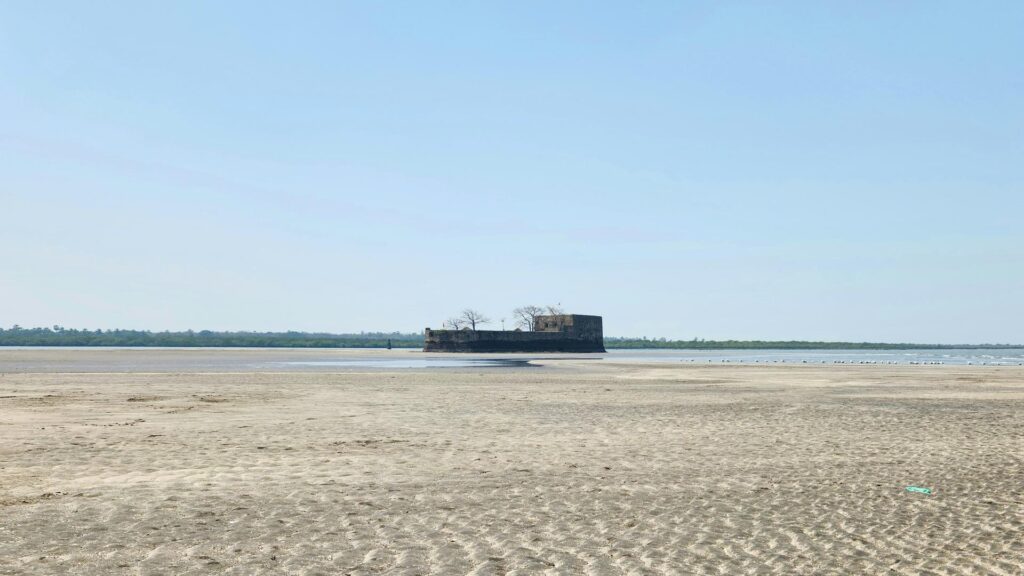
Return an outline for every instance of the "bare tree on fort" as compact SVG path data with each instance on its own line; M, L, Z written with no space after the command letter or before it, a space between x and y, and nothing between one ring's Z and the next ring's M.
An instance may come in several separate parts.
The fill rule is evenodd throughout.
M548 305L546 308L547 315L557 316L560 315L564 315L565 313L563 307L562 309L560 303L557 305Z
M471 330L476 331L478 324L485 324L492 321L477 310L467 308L462 311L460 318L463 324L468 326Z
M533 331L535 327L536 318L545 313L542 307L530 305L514 308L513 314L516 321L516 325L528 331Z
M460 330L464 325L464 320L459 317L452 317L447 320L445 324L449 329Z

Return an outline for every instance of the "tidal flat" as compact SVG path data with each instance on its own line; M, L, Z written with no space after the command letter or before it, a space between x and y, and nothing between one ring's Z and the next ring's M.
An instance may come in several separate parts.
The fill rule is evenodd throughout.
M222 350L0 350L0 574L1022 574L1024 564L1024 368L1013 366L764 365L675 364L552 356L531 360L530 367L496 364L400 368L323 365L323 359L391 358L395 352ZM401 359L420 361L420 352L402 351Z

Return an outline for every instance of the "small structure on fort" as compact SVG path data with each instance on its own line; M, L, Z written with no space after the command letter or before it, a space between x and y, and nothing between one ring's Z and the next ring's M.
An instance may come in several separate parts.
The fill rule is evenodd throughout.
M533 331L476 330L469 328L451 330L447 329L437 330L426 328L424 352L556 352L597 353L604 352L602 317L589 315L560 314L556 315L541 315L534 317Z

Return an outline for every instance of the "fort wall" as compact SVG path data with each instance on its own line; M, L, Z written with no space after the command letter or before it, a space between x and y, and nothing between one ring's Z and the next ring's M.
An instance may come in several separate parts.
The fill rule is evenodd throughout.
M541 316L536 319L535 331L451 330L439 330L425 329L425 352L569 352L581 353L604 352L602 321L600 316L568 315Z

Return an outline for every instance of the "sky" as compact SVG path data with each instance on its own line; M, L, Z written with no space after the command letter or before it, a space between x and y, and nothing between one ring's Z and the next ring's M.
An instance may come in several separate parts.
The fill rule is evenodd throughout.
M603 315L606 335L714 339L790 339L953 343L1024 342L1024 2L981 2L147 2L13 2L0 5L0 325L195 330L421 331L471 306L508 325L516 305L558 303L569 312Z

